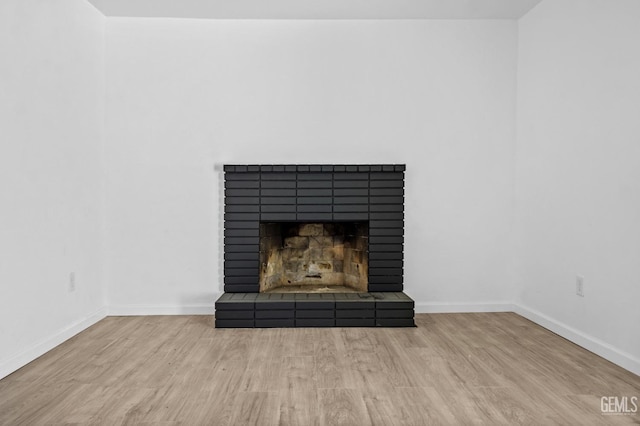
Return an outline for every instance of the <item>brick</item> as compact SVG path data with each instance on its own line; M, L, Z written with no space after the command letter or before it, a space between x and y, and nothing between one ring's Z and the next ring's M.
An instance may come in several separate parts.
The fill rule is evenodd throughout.
M215 320L222 319L254 319L254 310L223 310L217 309L215 313Z
M319 319L315 318L311 319L307 319L297 318L295 321L295 327L331 327L335 326L335 319L331 318L332 319Z
M347 318L336 318L336 327L375 327L375 319L350 318L346 319Z
M381 318L376 320L376 326L381 327L415 327L414 318L396 319Z
M255 319L255 327L260 328L281 328L294 327L296 321L292 318L287 319Z
M336 310L335 313L336 318L374 318L376 317L375 313L375 309L344 309L340 310Z
M254 319L215 319L215 328L254 328Z
M334 310L327 309L325 310L316 310L313 309L309 310L296 310L295 312L296 318L334 318L335 316Z

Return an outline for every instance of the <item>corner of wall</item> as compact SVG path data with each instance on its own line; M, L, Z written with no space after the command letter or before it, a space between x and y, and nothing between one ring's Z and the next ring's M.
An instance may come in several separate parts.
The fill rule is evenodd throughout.
M514 312L529 320L590 351L617 365L630 371L637 375L640 375L640 359L588 334L585 333L559 321L543 313L519 304L514 304Z
M39 341L22 350L18 353L0 363L0 380L14 372L43 355L47 352L95 324L107 316L107 308L101 308L68 326L61 329L54 334Z

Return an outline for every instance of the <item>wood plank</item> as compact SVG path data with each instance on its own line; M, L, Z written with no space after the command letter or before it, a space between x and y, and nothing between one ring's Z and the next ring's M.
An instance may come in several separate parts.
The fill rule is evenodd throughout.
M600 414L601 396L640 396L640 378L513 313L478 313L470 314L417 314L417 328L215 329L211 316L108 317L0 381L0 424L209 424L232 426L238 424L274 425L348 425L500 424L640 424L640 413L618 416Z
M319 389L319 404L320 410L319 423L322 425L343 425L347 426L371 424L371 420L367 411L361 391L350 389Z

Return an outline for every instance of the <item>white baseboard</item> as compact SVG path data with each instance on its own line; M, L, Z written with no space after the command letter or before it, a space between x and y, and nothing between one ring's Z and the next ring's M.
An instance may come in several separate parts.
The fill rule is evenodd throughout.
M212 304L196 305L121 305L109 306L108 311L108 316L143 316L166 315L213 315L215 310L213 302Z
M0 362L0 379L5 377L36 359L57 346L106 317L107 313L106 308L102 308L83 319L63 329L51 336L35 344L29 348L7 359Z
M640 359L618 349L600 340L567 325L537 311L521 305L514 304L514 312L547 329L586 349L606 359L635 374L640 375Z
M631 355L600 340L556 320L542 313L521 305L509 302L463 303L424 303L416 302L415 313L466 313L489 312L514 312L588 350L635 374L640 375L640 360Z
M639 359L587 334L573 328L537 311L524 306L508 302L487 302L485 303L416 303L415 308L416 313L456 313L489 312L514 312L584 348L640 376L640 363ZM213 315L215 310L213 304L204 305L127 305L113 306L101 309L20 353L0 363L0 380L107 316L181 315Z
M415 313L465 313L488 312L514 312L514 305L510 302L497 302L475 303L424 303L416 302L415 307Z

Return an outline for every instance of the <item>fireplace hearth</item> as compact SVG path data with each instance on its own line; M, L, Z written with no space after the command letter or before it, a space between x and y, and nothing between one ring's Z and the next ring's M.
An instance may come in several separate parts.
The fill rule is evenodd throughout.
M224 293L216 303L216 327L393 326L413 326L413 301L403 293L404 191L404 165L225 165Z

